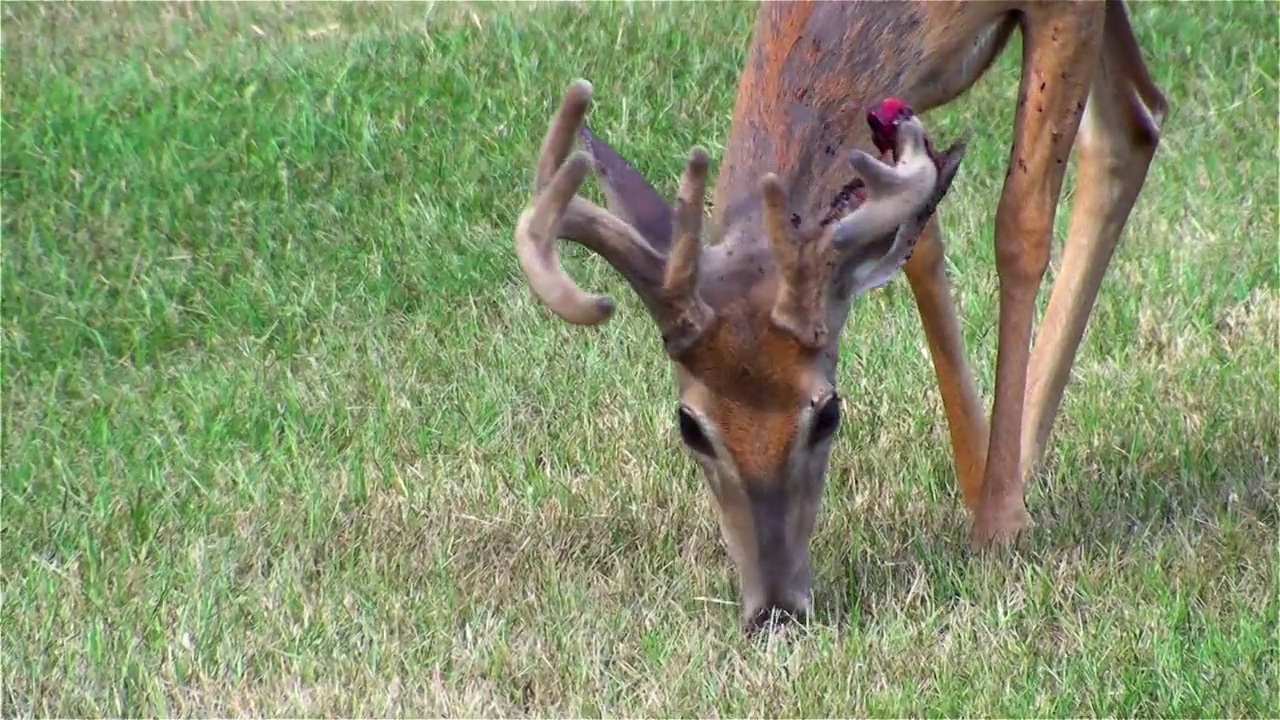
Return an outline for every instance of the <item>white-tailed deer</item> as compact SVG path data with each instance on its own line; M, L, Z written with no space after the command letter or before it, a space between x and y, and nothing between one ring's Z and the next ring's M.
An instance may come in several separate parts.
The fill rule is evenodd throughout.
M559 264L555 241L570 238L602 256L627 279L657 324L679 386L678 428L710 487L723 535L738 571L746 627L757 628L779 611L802 617L811 605L809 542L840 412L835 375L839 336L852 300L906 268L938 377L963 500L973 514L971 546L1011 543L1029 524L1022 488L1039 463L1100 284L1155 152L1166 102L1150 78L1121 2L934 2L762 2L715 190L713 244L702 243L702 207L709 158L700 148L690 152L674 209L624 160L582 123L592 93L584 80L571 85L542 142L531 203L521 216L515 234L516 250L535 296L568 322L592 326L609 319L612 301L580 290ZM863 118L869 107L891 94L921 112L950 102L971 87L1001 51L1016 27L1024 36L1021 83L1008 170L994 219L1000 299L995 393L990 430L972 380L943 263L943 245L933 212L957 171L964 146L935 154L918 121L904 111L895 139L875 138ZM1078 148L1079 181L1061 268L1032 353L1033 303L1049 260L1052 224L1071 147ZM605 191L608 211L575 194L591 168ZM586 148L571 153L576 135Z

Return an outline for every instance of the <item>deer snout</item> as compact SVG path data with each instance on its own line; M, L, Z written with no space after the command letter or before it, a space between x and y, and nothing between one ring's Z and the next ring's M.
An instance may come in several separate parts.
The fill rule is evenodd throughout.
M749 588L743 599L743 619L745 629L749 634L768 627L778 628L791 624L801 624L806 621L812 605L812 592L811 571L807 543L794 544L789 543L776 545L767 551L759 553L760 562L756 569L754 587Z
M763 604L745 613L743 627L745 633L751 636L763 631L770 632L803 625L807 622L811 608L810 594L806 592L780 601Z

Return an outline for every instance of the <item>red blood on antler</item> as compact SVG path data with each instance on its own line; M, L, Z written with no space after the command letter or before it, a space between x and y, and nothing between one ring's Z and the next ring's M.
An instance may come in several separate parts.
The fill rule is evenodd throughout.
M897 127L902 120L912 117L914 113L908 105L900 99L895 97L891 97L883 100L867 112L867 121L872 133L873 142L881 154L895 150Z
M881 154L893 152L893 160L897 161L896 146L897 128L901 122L914 116L914 111L902 99L895 97L888 97L867 112L867 121L872 133L872 141ZM942 159L935 151L927 135L925 139L926 150L937 167L941 168Z

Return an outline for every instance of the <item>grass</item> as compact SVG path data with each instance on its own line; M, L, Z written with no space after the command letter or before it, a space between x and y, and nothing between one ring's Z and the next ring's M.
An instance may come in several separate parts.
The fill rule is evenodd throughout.
M1038 523L1027 548L1011 556L969 557L938 394L906 282L898 280L859 303L846 331L839 379L848 404L815 541L818 615L810 632L790 642L750 643L738 633L732 576L695 465L678 451L670 373L643 310L604 263L575 249L565 253L575 278L624 301L615 321L596 331L566 326L537 306L523 283L510 241L542 130L567 82L585 75L597 89L593 126L669 194L692 143L721 155L754 7L748 4L115 5L3 3L3 29L3 691L1 715L504 715L1277 716L1277 446L1278 442L1277 85L1276 4L1133 2L1130 13L1155 77L1172 104L1164 142L1101 294L1042 474L1027 500ZM940 137L976 131L965 167L942 212L966 338L987 398L994 364L996 287L991 232L1016 95L1017 42L963 100L929 119Z

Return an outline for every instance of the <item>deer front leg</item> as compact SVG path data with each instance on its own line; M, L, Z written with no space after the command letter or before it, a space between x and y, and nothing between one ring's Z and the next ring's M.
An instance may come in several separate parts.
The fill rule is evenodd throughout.
M999 329L994 399L985 473L971 535L971 547L976 550L992 544L1011 544L1030 523L1023 500L1020 453L1023 416L1035 300L1049 259L1053 223L1067 161L1081 118L1097 59L1105 7L1102 3L1034 4L1025 11L1022 23L1024 36L1021 86L1009 167L995 219L995 251L999 284Z
M1102 63L1096 71L1076 143L1078 172L1073 207L1061 264L1032 355L1021 452L1023 483L1028 482L1037 470L1101 284L1133 206L1143 186L1158 144L1160 125L1167 109L1166 100L1149 76L1123 6L1118 0L1108 0Z
M955 469L965 504L971 512L976 512L981 493L988 439L987 419L977 392L965 349L949 281L945 272L944 249L936 214L925 227L905 268L928 344L942 399L952 445Z

